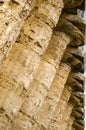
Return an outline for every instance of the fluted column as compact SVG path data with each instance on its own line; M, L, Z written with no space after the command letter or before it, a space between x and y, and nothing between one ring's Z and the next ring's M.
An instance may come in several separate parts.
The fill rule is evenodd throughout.
M58 103L55 111L50 123L49 126L48 130L58 130L60 122L61 122L64 112L64 111L66 107L71 94L71 90L69 86L65 86L64 91L63 89L62 95ZM68 88L69 88L69 89L68 90Z
M9 118L12 119L16 115L20 108L23 102L25 96L28 89L29 85L33 79L38 68L40 61L40 56L38 55L42 55L46 49L48 45L52 35L52 31L59 19L60 14L63 7L63 2L60 0L59 3L52 3L54 4L43 2L42 2L38 9L36 13L29 17L26 21L24 26L18 39L20 43L16 43L13 47L1 71L0 76L0 87L2 94L1 92L0 99L0 107L1 111L0 116L0 128L6 129L4 128L7 127L8 129L9 123ZM45 61L42 61L38 71L39 73L35 80L38 80L37 81L36 87L37 89L39 83L39 87L42 86L44 87L44 95L46 95L46 91L45 89L47 86L47 90L49 88L53 80L56 70L55 66L52 65ZM45 16L46 18L50 24L47 24L45 20ZM67 39L68 43L69 43L70 40L68 36ZM52 14L54 10L55 16L52 15ZM47 12L48 10L49 15L48 17ZM43 67L43 71L41 71L42 69ZM34 84L35 81L32 83ZM46 5L46 9L45 7ZM40 14L41 12L41 16ZM49 69L50 67L50 71ZM41 76L41 80L40 78ZM6 100L5 98L6 96Z
M68 121L70 118L71 112L72 114L73 105L68 103L66 107L65 108L62 119L59 123L58 130L65 130L67 125Z
M35 118L36 122L42 126L47 129L47 127L48 127L51 120L53 116L58 102L61 96L62 92L62 91L64 88L64 86L66 82L68 75L70 71L71 70L69 66L63 63L61 64L60 65L60 66L54 79L50 89L44 102L42 106L36 114L35 116L34 114L34 120ZM34 130L35 125L33 128Z
M70 44L71 38L63 32L58 31L54 31L53 34L53 35L50 42L49 46L48 46L46 51L42 57L42 59L43 59L53 65L58 69L60 63L64 55L64 53L68 45Z
M39 1L39 6L34 9L31 15L26 21L23 27L17 40L17 42L13 47L1 71L0 76L0 88L1 92L0 97L0 129L3 130L7 129L12 130L25 130L27 129L32 130L32 128L35 130L40 130L44 129L43 126L46 127L50 121L50 124L49 129L52 130L57 130L59 122L62 120L63 115L64 111L69 99L70 95L70 90L66 89L64 89L64 96L62 96L61 101L60 100L56 109L56 106L50 111L48 112L53 113L55 109L55 113L54 119L51 120L51 116L45 113L43 120L39 118L41 114L40 113L38 118L36 114L41 111L40 108L42 107L43 103L48 104L50 103L51 107L55 105L57 101L51 101L51 99L48 100L44 102L44 100L46 97L49 91L53 81L56 75L56 71L58 70L59 64L62 58L67 45L70 43L71 48L72 47L77 47L83 45L83 38L84 38L83 34L78 27L77 27L67 20L65 20L61 19L56 29L57 31L55 32L53 37L52 36L53 29L56 25L58 22L62 9L64 5L62 0L55 1L51 0L51 1L47 0L49 1ZM78 81L72 77L70 78L69 76L68 84L73 84L73 88L75 85L79 85L79 90L83 91L82 88L83 85ZM12 9L15 9L17 3L13 1L11 1L10 5ZM83 63L75 58L73 60L78 62L76 63L81 65ZM77 128L77 124L78 122L77 119L73 127ZM45 125L45 116L46 118L49 122ZM41 122L39 126L37 121L35 122L36 119L40 121ZM57 97L53 97L51 93L53 100L57 99ZM72 99L77 99L74 94ZM75 62L71 62L72 65L75 65ZM21 18L23 17L22 14L24 15L25 14L21 13ZM46 104L42 110L46 108ZM64 76L64 75L61 71L61 75ZM50 42L51 37L52 37L52 38L51 43ZM80 107L82 107L82 104L80 104ZM35 124L34 128L33 126L34 122ZM81 124L79 128L82 128ZM55 40L55 43L52 41ZM76 87L73 89L77 89ZM50 98L49 94L48 97ZM82 100L82 98L79 99ZM55 121L54 123L52 122Z
M15 43L16 39L20 32L20 30L24 23L24 21L27 17L35 4L37 1L38 0L33 1L29 0L29 2L28 2L25 0L17 1L19 0L3 0L5 1L0 1L0 69L2 65L5 60L5 59L14 43Z
M20 31L22 24L23 26L24 21L29 14L30 11L35 4L37 0L32 1L30 0L28 2L25 0L17 1L19 0L5 0L3 1L4 0L0 1L0 24L1 22L0 27L0 68L6 57L9 52L9 51L14 43ZM61 0L57 1L47 1L43 3L40 7L38 12L38 16L36 17L41 17L42 22L43 21L46 21L46 23L53 27L53 23L54 24L56 25L59 18L59 12L60 14L61 12L61 11L63 7L63 6L68 7L68 5L71 9L72 6L76 7L75 6L79 5L84 1L76 2L78 1L74 1L72 2L72 0L71 1L71 2L70 1L65 0ZM53 16L51 21L50 23L50 19L51 15ZM47 18L48 16L47 20L45 15L47 11ZM58 14L58 15L56 15L55 10L56 8L56 10ZM60 8L59 9L58 11L58 6L59 4L59 7L62 7ZM54 12L53 15L52 14L52 12ZM50 12L49 10L50 7ZM69 4L69 2L71 3ZM64 2L64 6L63 4ZM53 8L52 6L53 4ZM40 4L40 1L39 2Z
M54 46L54 51L53 55L51 52L52 51L48 52L49 56L48 58L52 61L53 61L54 64L51 63L53 62L48 62L48 59L45 59L45 57L47 50L46 51L39 66L38 70L35 76L35 78L32 83L28 92L25 98L25 100L22 106L21 111L26 114L26 115L31 117L31 118L35 116L35 115L42 105L49 89L50 89L50 87L56 74L56 69L58 69L61 58L62 58L62 54L63 55L67 45L69 44L70 40L70 38L66 35L63 33L58 32L55 34L53 34L52 38L49 45L49 49L53 44ZM60 53L59 53L58 49L59 51L60 45L61 47L64 42L64 45L60 51ZM53 40L57 37L58 37L57 41L56 41ZM22 125L18 124L19 127L23 127ZM18 116L17 118L19 118L19 113ZM54 43L52 42L54 41ZM57 65L58 67L56 67ZM23 120L22 118L21 120Z

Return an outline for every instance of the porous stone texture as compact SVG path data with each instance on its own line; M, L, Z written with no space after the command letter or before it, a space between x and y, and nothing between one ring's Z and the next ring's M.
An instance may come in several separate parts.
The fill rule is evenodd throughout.
M79 12L83 12L84 8L84 0L29 0L0 0L0 63L0 130L83 130L84 128L84 78L83 74L84 70L84 53L80 47L84 45L85 29L85 25L86 25Z
M0 3L0 68L1 66L4 61L4 60L8 54L11 48L15 42L17 37L19 34L20 30L23 25L25 20L29 14L33 7L36 2L36 0L32 1L33 0L26 1L28 0L20 0L22 1L14 0L1 0Z

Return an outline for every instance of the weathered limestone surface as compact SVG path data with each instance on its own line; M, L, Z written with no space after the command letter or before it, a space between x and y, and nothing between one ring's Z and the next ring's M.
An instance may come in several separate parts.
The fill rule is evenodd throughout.
M71 94L71 90L70 87L69 86L66 86L67 88L64 89L62 93L62 95L60 99L54 114L52 119L51 120L50 125L49 123L49 128L47 129L52 130L53 129L54 130L58 130L59 128L60 123L62 119L64 112L64 111L66 107ZM70 88L68 89L67 90L68 87Z
M74 118L72 117L71 116L67 123L66 129L64 130L72 130L72 125L74 121Z
M62 130L60 129L65 130L66 129L67 123L70 118L70 117L73 107L71 104L68 104L66 107L64 112L63 115L61 122L59 124L58 130Z
M70 67L64 64L62 64L58 70L57 74L51 86L51 88L47 95L47 96L42 106L41 110L39 110L39 111L34 118L35 118L36 122L37 122L43 126L47 128L47 126L48 126L51 119L54 113L58 102L62 93L62 91L66 82L68 75L70 71ZM61 74L64 73L64 76ZM61 82L62 80L62 84Z
M58 31L54 31L53 35L50 42L49 46L48 46L46 51L42 57L43 59L47 61L51 64L55 66L57 69L58 67L59 63L60 64L62 57L63 59L64 52L69 44L70 42L70 37L66 35L66 34L59 31L58 33Z
M79 47L84 45L85 29L86 24L79 14L76 13L81 9L84 10L84 0L36 0L1 0L0 3L0 58L0 130L83 130L84 128L84 78L83 74L84 70L84 54Z
M9 51L16 40L16 39L19 34L20 30L23 25L25 20L29 14L32 9L33 5L35 4L37 0L33 1L29 0L30 1L22 0L21 1L15 0L1 0L0 3L0 69L1 67L1 66L4 61L4 60L9 52Z

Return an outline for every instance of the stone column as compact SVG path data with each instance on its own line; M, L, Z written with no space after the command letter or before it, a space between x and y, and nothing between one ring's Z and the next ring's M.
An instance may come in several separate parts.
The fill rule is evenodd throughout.
M52 31L59 19L60 14L63 7L63 3L61 0L57 3L47 2L42 2L37 11L37 12L27 19L19 37L19 42L22 42L20 43L16 43L13 47L1 71L0 76L0 87L2 94L1 92L0 99L0 107L1 111L0 116L0 128L4 130L6 128L8 128L9 123L9 118L12 119L16 115L20 108L22 104L24 97L25 96L28 89L29 85L33 79L34 76L37 70L39 65L40 59L39 55L42 55L46 49L48 45L52 35ZM38 71L40 73L39 74L36 80L37 80L38 83L34 85L36 85L40 87L40 85L50 87L51 84L53 79L56 72L56 68L52 65L45 61L42 61ZM46 94L46 91L44 86L44 94ZM45 18L49 23L50 24L46 23ZM50 14L48 15L47 16L47 11ZM53 12L55 15L54 17L52 14ZM41 71L43 67L43 69L45 70ZM69 43L69 39L68 37L68 41ZM50 70L47 69L51 68L50 69ZM41 75L41 80L40 78ZM41 16L40 14L41 12ZM44 73L45 71L45 75Z
M67 123L67 126L65 130L72 130L72 127L74 120L73 116L72 118L71 116Z
M34 113L34 118L38 124L39 124L45 128L47 129L47 127L48 127L53 116L56 109L56 107L61 96L62 92L63 89L65 84L70 71L71 70L69 66L63 63L62 63L59 68L55 77L55 79L54 79L50 89L47 95L46 99L45 99L43 104L39 110L35 115Z
M59 124L59 127L56 129L61 130L65 130L67 125L68 121L70 118L71 112L72 114L73 105L68 103L64 111L62 119Z
M53 42L55 49L54 47L54 52L52 56L52 53L48 52L49 56L49 60L50 58L52 62L53 61L54 64L48 62L48 60L44 60L44 58L46 54L47 51L46 51L42 60L39 67L37 72L35 76L35 78L31 84L29 91L27 94L27 95L21 109L22 112L31 117L33 117L35 115L42 105L49 89L50 89L50 87L56 74L56 68L59 68L55 66L59 66L60 61L65 50L67 45L69 44L70 40L70 38L63 33L59 33L61 32L57 33L58 34L54 36L53 34L53 36L50 43L49 48L52 44ZM52 42L56 37L57 36L58 39L56 41ZM61 46L60 54L59 52L60 51L58 51ZM63 45L64 42L64 47ZM23 127L22 125L21 127ZM56 44L57 43L59 44Z
M66 86L63 91L62 94L62 95L57 105L56 109L54 113L54 116L52 118L50 124L49 122L49 126L48 130L58 130L60 122L61 122L64 112L64 111L66 107L71 94L71 89L70 88L71 87L67 86ZM69 89L68 91L68 87L69 87Z
M28 3L26 0L17 1L19 0L1 0L0 3L0 69L2 65L5 60L5 59L14 43L15 43L16 39L19 34L20 30L24 23L24 21L27 17L32 9L33 5L35 4L37 0L34 1L30 0L29 1Z

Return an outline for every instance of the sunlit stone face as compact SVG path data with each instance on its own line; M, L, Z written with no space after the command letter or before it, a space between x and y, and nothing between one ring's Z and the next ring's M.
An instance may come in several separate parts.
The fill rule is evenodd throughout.
M83 120L84 114L84 75L83 77L84 68L83 61L84 63L83 46L86 51L86 44L84 47L84 42L85 24L83 18L83 11L80 10L84 4L82 5L83 0L0 0L0 68L2 64L2 68L0 71L0 130L83 130L84 128ZM86 19L86 12L84 12L84 19ZM4 62L4 64L1 63Z

